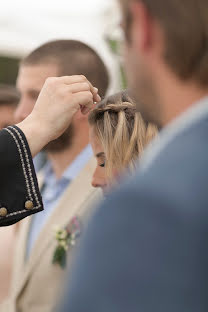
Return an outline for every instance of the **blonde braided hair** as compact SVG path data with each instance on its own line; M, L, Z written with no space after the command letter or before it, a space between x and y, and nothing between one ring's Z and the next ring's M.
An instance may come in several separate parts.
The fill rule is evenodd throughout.
M95 132L102 144L106 158L106 171L109 178L112 178L115 170L119 172L127 168L134 169L138 159L143 151L144 148L155 135L157 133L157 129L154 125L145 123L140 113L136 112L136 106L126 92L122 92L108 98L99 103L94 110L89 113L89 124L94 128Z

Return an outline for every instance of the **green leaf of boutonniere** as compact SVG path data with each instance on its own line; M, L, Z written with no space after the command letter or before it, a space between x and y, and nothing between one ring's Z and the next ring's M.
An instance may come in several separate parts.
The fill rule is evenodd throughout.
M67 259L66 251L63 246L58 246L55 250L53 257L53 259L52 263L55 264L59 264L63 270L66 266L66 257Z

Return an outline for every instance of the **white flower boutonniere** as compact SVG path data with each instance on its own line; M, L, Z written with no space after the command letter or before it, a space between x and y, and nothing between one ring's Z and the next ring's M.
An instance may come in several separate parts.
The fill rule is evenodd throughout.
M57 242L57 246L54 252L53 257L52 263L55 264L59 264L63 270L66 266L67 262L67 252L70 246L74 246L76 243L77 238L80 236L81 232L81 225L79 219L75 216L70 222L64 229L58 228L56 228L55 233L55 238Z

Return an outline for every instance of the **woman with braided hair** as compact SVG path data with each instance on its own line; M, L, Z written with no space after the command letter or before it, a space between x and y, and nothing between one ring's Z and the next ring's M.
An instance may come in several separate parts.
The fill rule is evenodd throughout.
M140 113L136 112L136 106L126 91L121 92L105 99L98 104L95 109L91 111L89 115L90 135L90 140L94 154L97 160L97 165L92 180L92 185L95 187L101 187L104 192L108 189L110 184L118 179L118 176L121 175L124 170L134 170L138 160L142 153L145 147L153 138L157 133L157 128L153 124L147 123L144 121Z

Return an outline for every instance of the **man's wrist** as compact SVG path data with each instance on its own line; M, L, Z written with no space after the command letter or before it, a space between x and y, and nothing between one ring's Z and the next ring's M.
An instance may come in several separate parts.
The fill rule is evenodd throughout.
M40 120L38 120L31 115L30 114L27 118L17 125L23 132L26 138L31 151L32 157L33 157L42 150L43 147L49 143L50 139L48 134L47 133L47 128L46 126L41 124Z

